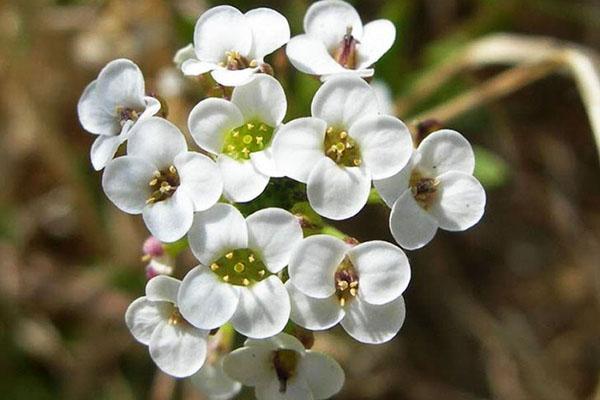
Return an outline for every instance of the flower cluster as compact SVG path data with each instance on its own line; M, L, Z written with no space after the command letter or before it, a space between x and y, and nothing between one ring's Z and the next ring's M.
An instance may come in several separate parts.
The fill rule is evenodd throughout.
M410 250L425 246L439 229L462 231L476 224L484 213L485 193L473 175L474 157L469 141L453 130L432 132L416 148L407 125L393 115L373 87L362 78L373 76L372 65L393 45L396 30L390 21L378 20L364 25L353 6L341 0L319 0L309 7L304 20L305 33L291 38L287 19L272 9L260 8L243 13L232 6L217 6L205 12L197 22L192 44L176 53L175 62L186 76L204 75L222 88L222 97L206 97L189 112L188 126L195 149L190 149L182 130L158 114L162 104L154 97L146 95L142 73L131 60L111 61L84 91L77 109L83 128L98 137L91 148L92 166L103 171L102 186L108 198L123 212L141 215L152 236L144 245L144 262L148 262L146 294L130 304L124 319L135 339L149 347L150 356L162 371L177 378L187 377L211 399L232 399L243 385L254 387L257 399L326 399L343 387L344 372L336 361L289 334L301 329L320 332L339 324L356 341L373 344L388 342L398 334L406 316L403 296L411 277L408 258L399 246L382 241L357 242L330 226L321 217L339 221L357 215L374 195L379 195L391 209L389 228L398 245ZM285 122L288 102L283 88L264 57L285 45L288 58L299 71L319 76L324 81L312 100L311 115ZM188 246L199 263L177 279L168 275L175 274L173 250ZM243 347L232 349L236 333L248 337ZM124 155L114 157L125 142Z

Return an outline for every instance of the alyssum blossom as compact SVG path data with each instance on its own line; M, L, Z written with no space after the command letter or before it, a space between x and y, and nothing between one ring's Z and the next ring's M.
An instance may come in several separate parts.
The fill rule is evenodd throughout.
M277 168L272 155L271 144L286 114L287 102L283 89L277 80L267 74L259 74L250 83L234 88L231 101L217 98L209 98L202 101L194 107L189 116L188 125L193 138L200 147L216 156L216 161L223 178L225 197L234 202L246 202L255 198L263 192L271 177L282 177Z
M184 236L192 224L194 212L206 210L215 204L222 194L222 183L217 165L209 158L199 153L187 151L187 145L184 137L177 127L162 118L152 117L139 122L131 133L127 145L127 155L114 159L107 165L103 175L102 184L107 197L122 211L132 214L142 214L147 227L156 238L163 242L172 242Z
M180 314L177 305L177 295L181 282L168 276L157 276L149 281L146 286L146 295L137 299L128 307L125 317L126 323L136 340L148 346L151 357L159 368L166 373L175 377L187 377L197 372L204 364L207 352L207 339L210 331L198 329L189 324Z
M394 245L381 241L373 241L362 243L353 247L338 238L326 235L314 235L303 240L292 256L288 269L290 279L286 284L292 303L291 319L299 325L311 330L324 330L340 323L347 333L360 342L369 343L381 343L391 340L401 328L405 317L405 305L401 295L407 287L410 279L410 267L407 257L401 249Z
M268 8L259 8L251 10L244 14L234 7L225 5L212 8L201 15L195 26L194 43L195 58L184 60L181 67L184 74L194 76L210 72L215 81L224 86L238 86L249 82L256 72L260 71L265 57L288 42L290 38L290 31L288 22L280 13ZM179 58L188 57L188 52L181 53Z
M289 319L290 307L289 296L280 278L276 274L286 266L294 248L302 238L302 231L296 217L284 210L276 208L267 208L256 212L245 219L235 207L220 203L208 210L195 215L194 223L188 235L191 250L201 263L184 277L179 296L180 310L186 319L201 329L215 329L229 321L237 332L253 338L265 338L281 332Z
M312 208L322 216L337 220L349 218L358 213L366 204L371 187L371 179L381 179L394 175L406 165L412 152L412 139L406 126L397 118L380 114L378 101L373 89L361 78L353 76L339 76L327 81L319 88L312 101L311 109L312 117L300 118L285 124L279 131L273 142L274 154L277 166L286 176L307 184L307 196Z
M371 67L378 59L390 49L394 42L396 33L394 25L390 21L382 19L371 22L363 26L361 19L356 11L349 3L339 0L322 0L314 3L310 6L304 18L304 26L305 34L293 37L289 42L286 48L287 55L293 65L299 70L306 73L323 77L343 73L351 73L363 77L369 77L373 75L374 71Z
M120 145L127 140L129 132L137 122L145 119L157 113L161 107L160 102L153 97L146 96L144 78L138 66L128 59L117 59L107 64L100 72L97 79L91 82L84 91L78 103L78 113L81 124L86 131L98 136L92 145L90 153L92 165L97 170L101 170L114 156Z
M456 131L448 130L439 130L426 137L414 152L408 164L398 173L392 177L374 182L376 188L388 206L392 209L390 217L390 229L397 243L407 249L416 249L424 246L433 238L438 228L450 231L463 231L477 223L483 215L486 199L485 191L477 179L472 176L475 163L473 151L468 141Z
M235 350L224 358L224 367L226 374L248 386L254 386L257 400L293 400L326 399L336 394L342 387L345 379L344 372L336 361L325 354L305 349L300 341L288 334L282 333L276 336L264 340L249 339L245 342L244 347Z

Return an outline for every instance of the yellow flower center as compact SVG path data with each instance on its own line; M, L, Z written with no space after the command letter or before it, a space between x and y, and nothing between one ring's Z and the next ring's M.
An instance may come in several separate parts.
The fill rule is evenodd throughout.
M149 183L151 194L145 203L150 204L165 200L174 194L180 184L180 179L176 167L172 165L167 168L167 169L159 171L155 171L152 178Z
M355 167L360 166L362 162L361 157L360 150L355 140L348 135L347 131L335 128L331 126L327 128L324 141L324 149L327 156L339 165L350 167Z
M335 294L341 306L343 307L358 294L358 288L359 282L358 275L350 259L346 256L338 267L334 277L336 290Z
M423 209L427 209L430 207L437 195L437 187L439 186L439 182L437 179L423 176L416 168L411 175L409 183L413 196L417 202Z
M251 153L263 150L270 144L273 134L274 128L266 124L255 121L250 121L232 130L226 134L222 151L223 153L236 160L248 160Z
M256 253L249 249L237 249L229 252L210 265L211 270L220 277L223 281L234 285L243 286L248 286L265 278L270 275L263 262Z

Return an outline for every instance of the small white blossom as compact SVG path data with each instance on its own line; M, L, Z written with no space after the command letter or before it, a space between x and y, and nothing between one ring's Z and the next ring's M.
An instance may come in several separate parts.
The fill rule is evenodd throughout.
M198 329L189 324L179 313L177 305L177 295L181 282L173 278L165 276L157 276L149 281L146 286L146 295L137 299L128 307L125 317L126 323L136 340L148 346L151 357L159 368L166 373L175 377L187 377L197 372L204 364L207 352L207 339L209 331Z
M334 359L322 353L305 349L300 341L288 334L282 333L271 338L262 340L248 339L243 346L224 357L224 369L227 374L247 386L255 387L255 395L258 400L306 400L313 399L317 400L329 398L339 392L343 385L345 378L343 370Z
M410 279L410 267L407 257L401 249L389 243L381 241L366 242L353 247L339 239L328 235L316 235L304 239L293 254L288 268L290 279L286 284L292 303L291 319L299 325L311 330L321 330L328 329L340 323L347 333L360 342L376 344L391 340L401 328L405 317L405 305L401 295L407 287Z
M371 22L363 26L361 19L356 10L349 3L339 0L322 0L314 3L310 6L304 18L304 34L293 37L289 42L286 49L287 55L293 65L300 71L325 78L332 75L352 73L362 77L371 77L375 71L370 67L390 49L394 42L396 34L395 27L390 21L382 19Z
M176 63L188 57L182 64L181 69L185 75L195 76L210 72L215 81L224 86L238 86L249 82L259 70L264 61L264 57L287 43L290 38L290 31L288 23L284 16L269 8L259 8L251 10L244 14L234 7L224 5L208 9L197 21L194 34L194 42L195 58L188 58L190 53L188 48L182 49L176 57Z
M284 125L279 131L273 143L274 154L277 166L286 176L307 184L307 194L310 204L317 213L328 218L337 220L349 218L358 213L366 204L371 186L371 179L381 179L394 175L405 166L412 152L412 139L406 126L397 118L379 114L379 105L374 91L363 79L353 76L339 76L329 80L322 85L314 96L311 107L312 117L296 119Z
M418 148L414 151L410 161L399 173L389 178L373 182L376 188L388 206L392 208L390 219L390 229L396 241L403 247L411 250L423 247L433 238L438 228L450 231L463 231L477 223L483 215L486 199L485 191L477 179L472 176L475 163L474 155L470 144L461 134L451 130L441 130L432 133L422 141Z
M271 177L278 177L282 176L276 168L271 149L271 142L276 135L286 113L287 103L283 89L277 80L267 74L258 74L254 80L245 85L236 87L233 91L231 101L217 98L208 98L196 105L190 114L188 122L189 129L196 143L205 150L217 156L217 164L222 174L224 186L224 195L233 202L246 202L254 199L263 192Z
M179 302L182 313L189 322L202 329L211 329L219 327L229 321L236 330L247 337L260 338L268 337L281 332L289 319L290 307L289 297L283 284L276 274L287 265L293 249L302 240L302 231L296 218L285 210L274 208L263 209L245 218L233 205L218 204L209 210L196 214L188 236L191 250L201 263L184 277L179 297Z
M152 117L138 123L130 135L127 146L127 155L113 160L106 166L102 181L103 188L109 199L121 210L130 214L143 214L143 218L150 232L161 242L172 242L184 236L192 224L194 212L206 210L215 204L222 194L222 184L218 169L213 161L206 156L199 153L187 151L187 145L183 134L172 123L157 117Z
M98 78L89 84L84 91L78 103L78 113L81 124L86 131L98 136L91 147L91 159L93 167L97 170L101 170L114 156L120 145L128 139L128 134L137 121L143 120L157 113L161 106L158 100L145 94L145 85L143 76L138 66L128 59L119 59L110 62L100 72Z

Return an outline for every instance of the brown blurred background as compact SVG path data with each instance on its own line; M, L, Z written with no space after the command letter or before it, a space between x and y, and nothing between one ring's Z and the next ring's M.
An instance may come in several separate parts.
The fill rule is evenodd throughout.
M477 89L507 70L507 66L470 67L459 71L445 83L427 93L427 84L446 74L445 65L477 39L497 31L558 38L597 51L600 43L600 2L593 0L369 0L353 2L366 22L381 16L392 20L398 28L397 45L377 64L376 77L390 85L402 119L410 121L416 116L443 114L443 125L459 130L477 146L477 175L487 188L488 202L485 217L475 228L463 233L440 232L427 248L409 253L414 276L406 295L408 313L404 328L394 341L377 347L355 343L338 330L317 335L317 347L333 354L347 371L347 382L338 399L474 400L479 399L600 399L600 174L598 154L582 96L569 73L545 73L491 94ZM157 374L144 346L134 343L122 319L129 301L142 294L145 280L140 248L147 234L140 218L122 214L102 195L100 176L89 164L89 150L93 137L79 127L76 104L81 92L109 59L128 57L142 67L148 88L168 100L171 120L184 129L188 111L204 96L198 83L183 79L171 62L174 52L191 41L196 16L215 3L196 0L126 0L118 1L34 0L3 0L0 4L0 386L0 399L203 399L193 388ZM270 58L291 99L287 120L307 113L318 82L293 71L280 51ZM362 215L338 226L360 239L391 238L387 232L388 209L371 205ZM244 11L260 5L274 7L288 17L294 34L299 34L307 0L284 1L232 1ZM475 93L472 103L457 113L444 107L463 93ZM193 258L184 253L178 260L178 277L194 264ZM244 392L240 398L252 398L251 392Z

